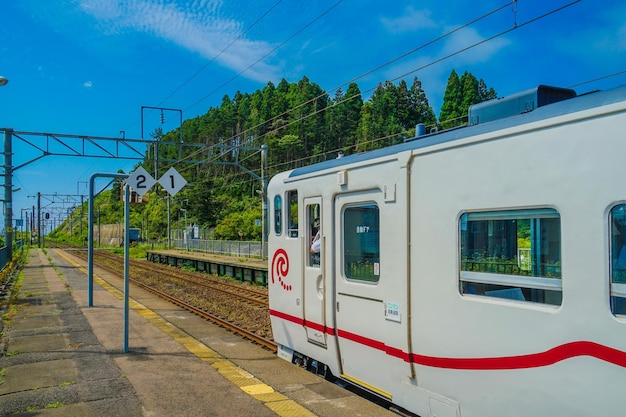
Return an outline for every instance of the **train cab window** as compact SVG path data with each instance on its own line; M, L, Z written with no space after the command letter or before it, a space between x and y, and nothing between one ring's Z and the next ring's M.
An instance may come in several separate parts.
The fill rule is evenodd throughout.
M367 204L351 205L346 207L343 212L343 267L345 276L350 279L375 283L379 281L380 271L380 239L379 230L380 226L378 206L374 203L365 203Z
M491 212L464 213L460 219L460 290L462 294L469 294L556 305L560 305L562 301L561 266L561 240L560 217L557 211L552 209L532 209Z
M306 206L307 222L308 226L308 240L309 244L308 251L309 252L307 265L312 267L319 268L320 266L321 238L320 206L319 204L311 204Z
M610 213L610 264L611 286L610 294L611 296L611 308L614 315L626 316L626 205L622 204L613 208Z
M288 210L287 214L288 218L288 237L294 238L298 238L298 194L296 190L287 192Z
M282 199L280 195L276 195L274 198L274 231L276 235L282 234Z

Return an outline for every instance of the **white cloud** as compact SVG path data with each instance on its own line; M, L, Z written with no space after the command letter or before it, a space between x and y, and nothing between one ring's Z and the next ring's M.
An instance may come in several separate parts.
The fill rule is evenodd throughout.
M273 46L266 42L247 39L242 36L243 26L241 22L224 17L221 12L222 0L194 0L182 9L175 3L165 0L140 0L136 1L126 0L117 1L97 0L83 0L80 4L81 10L98 20L103 32L111 34L122 34L134 32L144 33L165 40L202 56L208 60L215 58L218 63L237 72L245 71L244 77L264 82L277 77L278 69L265 61Z
M91 88L93 85L92 81L87 81L82 85L86 88Z
M464 28L463 30L456 32L446 39L445 44L441 52L442 57L461 51L455 58L462 64L472 64L482 62L486 62L493 58L499 51L510 44L509 40L503 37L500 37L486 41L488 38L479 34L474 28Z
M392 18L384 17L380 19L384 26L390 33L397 34L417 31L421 29L438 27L437 25L431 18L431 12L428 10L415 10L412 6L408 6L405 10L403 15L398 17Z

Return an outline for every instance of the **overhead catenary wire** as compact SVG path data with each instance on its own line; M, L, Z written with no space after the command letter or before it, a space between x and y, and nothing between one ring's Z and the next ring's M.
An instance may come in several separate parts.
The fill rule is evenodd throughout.
M626 74L626 69L621 71L616 72L606 75L592 79L568 86L568 88L573 88L588 84L594 82L595 82L613 77L624 74Z
M460 49L396 77L389 81L395 81L458 55L513 31L529 25L582 1L583 0L575 0L571 2L521 23L516 21L513 26L494 35ZM191 153L180 161L185 160L214 147L221 146L225 143L234 138L261 126L268 122L291 112L319 98L319 96L284 112L280 115L258 124L235 135L225 139L219 143L211 145ZM305 119L327 110L332 107L353 99L358 96L353 96L349 97L345 97L340 101L324 108L316 110L295 121L290 122L265 134L256 137L256 139L262 138L269 133L274 133L295 123L298 123ZM473 19L470 23L474 23L515 2L510 2L483 15L477 19ZM370 143L389 138L388 136L374 139L368 142ZM436 39L440 40L459 29L454 29L443 36ZM358 94L360 95L374 90L377 87L372 87ZM202 163L209 163L224 155L222 152L218 157L217 157ZM231 150L237 146L233 146L227 151ZM311 156L306 159L311 159L316 156ZM414 51L421 49L415 47ZM466 27L467 23L461 26ZM395 58L393 62L398 61Z
M208 146L208 148L215 146L219 146L236 137L254 130L280 118L306 105L311 103L329 93L380 70L429 46L448 37L461 30L476 23L517 2L514 0L500 6L451 30L436 38L406 52L393 59L386 62L358 76L353 78L349 81L326 91L322 94L317 96L286 111L269 119L263 121L245 130L218 143ZM188 155L187 159L204 152L208 149L204 148L196 151ZM301 32L307 27L301 29L281 44L281 46ZM358 96L351 96L333 105L336 105L350 100ZM373 91L375 87L364 91L365 92ZM329 106L323 110L333 107ZM323 13L326 14L330 9ZM323 15L319 15L318 19ZM287 127L283 125L281 128ZM333 8L339 3L336 3ZM310 26L311 22L306 27Z

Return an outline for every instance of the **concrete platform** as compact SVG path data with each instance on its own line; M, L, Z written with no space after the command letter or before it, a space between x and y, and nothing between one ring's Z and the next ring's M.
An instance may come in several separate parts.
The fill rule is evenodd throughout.
M3 335L0 340L0 416L228 416L348 416L352 417L389 416L394 414L344 389L279 359L275 355L149 293L131 286L131 311L129 317L129 352L123 353L123 311L121 279L95 269L94 307L87 307L86 267L83 262L63 251L30 249L16 310L7 312Z

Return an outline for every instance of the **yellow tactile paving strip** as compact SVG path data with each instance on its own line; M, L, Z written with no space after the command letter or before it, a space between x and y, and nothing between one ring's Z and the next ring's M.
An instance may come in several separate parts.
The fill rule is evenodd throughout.
M279 416L284 417L316 417L309 410L275 390L238 366L164 319L155 312L129 297L129 306L149 321L200 359L207 362L228 380L237 386L244 392L261 402ZM94 272L94 282L101 286L117 298L123 301L123 293L99 277ZM69 258L61 250L55 250L56 253L68 262L86 274L87 270Z

